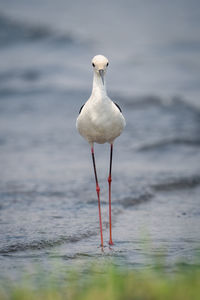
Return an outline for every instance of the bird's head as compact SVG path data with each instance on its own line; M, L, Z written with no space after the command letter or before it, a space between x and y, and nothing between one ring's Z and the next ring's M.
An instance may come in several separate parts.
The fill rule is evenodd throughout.
M101 77L103 83L104 85L104 78L106 71L107 68L109 64L108 60L105 56L101 55L96 55L92 60L92 64L94 71L97 75Z

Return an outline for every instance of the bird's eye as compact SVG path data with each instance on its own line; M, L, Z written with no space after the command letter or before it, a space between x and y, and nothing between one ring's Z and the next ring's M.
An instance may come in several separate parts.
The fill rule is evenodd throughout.
M95 65L96 64L92 63L92 66L95 67Z
M107 65L108 67L109 63L108 61L106 67Z

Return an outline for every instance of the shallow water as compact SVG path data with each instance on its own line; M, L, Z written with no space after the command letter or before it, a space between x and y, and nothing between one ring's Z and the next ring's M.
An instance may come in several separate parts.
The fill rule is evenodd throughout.
M162 37L162 32L154 31L155 22L149 24L152 35L152 42L148 45L148 39L133 41L138 35L147 31L141 26L141 18L133 18L137 10L143 21L147 10L133 1L121 12L122 6L120 0L116 6L116 15L126 19L121 30L130 25L137 25L140 30L135 30L128 46L122 46L125 38L122 34L118 50L114 49L118 40L113 25L109 29L112 39L107 35L103 36L99 30L98 40L94 34L97 29L96 21L92 19L93 28L86 24L82 28L83 16L91 15L91 11L87 11L85 6L84 13L74 13L75 5L62 0L54 11L54 1L49 1L50 9L44 14L46 1L40 1L40 10L36 1L33 7L27 6L27 1L20 1L17 6L9 1L2 1L0 19L0 50L1 54L0 91L0 260L1 276L18 277L24 269L30 270L34 264L44 266L58 262L65 266L69 266L75 263L80 264L92 259L99 260L116 258L116 264L143 267L152 263L151 253L159 253L162 249L171 265L177 259L191 261L200 244L200 207L199 203L200 181L200 111L198 107L199 83L197 58L199 54L198 48L199 42L196 30L198 12L194 8L197 3L193 0L188 8L187 1L182 1L182 15L176 20L178 26L172 31L173 21L168 29L166 39L161 38L158 46L157 37ZM108 76L109 96L120 105L127 122L125 132L115 141L114 152L112 192L113 228L114 247L108 248L108 188L107 184L109 153L109 145L95 145L96 159L100 184L105 246L103 254L100 248L97 201L89 146L78 134L74 125L80 106L89 98L92 76L89 60L95 53L102 52L109 56L111 61ZM179 45L179 50L174 46L177 42L176 36L182 37L182 25L192 18L193 22L189 24L185 37L186 42ZM174 6L179 8L179 1L174 5L170 0L166 12L174 21ZM180 59L177 55L177 51L181 52L182 61L186 64L190 61L190 65L186 71L179 70ZM162 28L165 16L163 7L158 7L158 21ZM153 2L149 7L151 17L155 15ZM106 26L108 19L107 11L102 26ZM154 64L158 70L152 72L148 70ZM185 75L190 69L190 81ZM102 2L102 8L107 4ZM31 13L36 10L37 14Z

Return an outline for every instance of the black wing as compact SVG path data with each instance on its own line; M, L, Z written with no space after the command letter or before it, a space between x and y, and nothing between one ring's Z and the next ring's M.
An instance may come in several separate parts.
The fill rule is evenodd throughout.
M81 113L82 109L83 108L85 104L83 104L80 109L79 111L79 115Z
M122 114L122 111L120 107L117 103L114 103L117 107Z

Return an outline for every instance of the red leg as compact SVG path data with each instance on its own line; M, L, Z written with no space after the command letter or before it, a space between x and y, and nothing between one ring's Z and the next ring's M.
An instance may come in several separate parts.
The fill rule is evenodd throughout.
M109 220L110 236L109 245L113 245L112 236L112 229L111 214L111 189L112 175L111 177L112 169L112 160L113 148L113 144L111 144L110 147L110 162L109 175L108 179L109 187Z
M96 188L98 200L99 217L100 228L101 240L101 247L103 247L103 238L102 227L101 214L100 199L100 190L98 182L97 174L96 170L95 159L93 146L92 145L91 150L93 163L95 178L96 184Z

